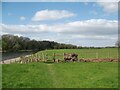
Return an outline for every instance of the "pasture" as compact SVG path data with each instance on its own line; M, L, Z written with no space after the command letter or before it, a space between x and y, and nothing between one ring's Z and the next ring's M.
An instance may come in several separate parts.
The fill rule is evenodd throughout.
M46 54L47 55L46 59L47 58L50 60L54 59L53 58L53 53L58 54L58 57L56 54L56 58L63 60L63 54L66 53L74 53L78 54L78 58L80 59L83 58L87 59L85 58L92 58L90 59L95 58L118 58L118 48L104 48L100 49L61 49L47 50L41 51L35 54L38 54L39 57L37 58L43 58L42 54Z
M63 54L64 53L77 53L79 56L79 58L96 58L96 52L98 53L98 57L101 58L118 58L118 52L117 48L107 48L105 49L71 49L51 50L46 50L36 53L38 56L38 58L41 58L43 53L46 54L50 61L50 62L31 62L27 64L15 64L17 63L9 64L3 64L2 71L2 76L3 74L2 81L2 87L5 88L117 88L118 86L118 63L116 62L72 62L65 62L55 63L51 62L51 61L53 53ZM62 59L64 58L61 56L56 57Z

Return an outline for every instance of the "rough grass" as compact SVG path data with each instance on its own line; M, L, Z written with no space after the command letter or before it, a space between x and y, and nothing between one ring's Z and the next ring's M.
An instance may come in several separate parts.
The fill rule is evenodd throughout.
M3 88L117 88L118 86L118 66L117 62L106 62L98 63L88 62L90 63L82 62L78 62L72 63L74 62L70 62L66 63L38 63L20 64L13 64L3 65L3 80L2 82Z

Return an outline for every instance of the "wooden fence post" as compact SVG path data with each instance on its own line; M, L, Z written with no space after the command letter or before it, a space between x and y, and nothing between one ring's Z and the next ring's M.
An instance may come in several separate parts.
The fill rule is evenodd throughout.
M64 62L64 57L65 53L63 53L63 60Z
M10 62L11 64L11 59Z
M46 62L46 54L44 54L44 62Z
M48 58L47 54L44 55L45 62L47 62Z
M53 53L53 59L55 63L55 53Z
M108 58L110 58L110 55L108 51Z
M98 58L98 53L96 51L96 58Z
M44 62L44 54L42 52L42 56Z
M36 54L36 59L37 57L37 52Z
M46 54L44 54L44 62L46 62Z

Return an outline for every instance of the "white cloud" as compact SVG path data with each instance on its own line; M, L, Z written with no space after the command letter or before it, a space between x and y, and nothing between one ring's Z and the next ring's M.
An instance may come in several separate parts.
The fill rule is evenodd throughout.
M37 12L36 12L32 19L33 21L37 21L50 20L55 20L65 18L71 17L76 15L75 14L65 10L42 10Z
M20 20L23 21L26 19L24 16L20 16Z
M86 35L90 34L95 35L108 35L117 34L118 21L114 20L98 19L89 19L91 20L79 21L71 22L62 24L46 25L48 24L32 25L8 25L2 24L3 30L3 32L21 33L31 33L29 32L33 33L50 32L52 33L53 32L63 34L80 34L84 35L82 34Z
M59 25L55 25L52 30L56 30L54 31L64 34L77 34L84 35L82 34L86 35L90 35L88 34L95 35L109 35L116 34L117 32L117 25L118 27L117 22L118 21L114 20L99 19L90 19L92 20L78 21L72 22L64 24Z
M25 34L25 33L29 34L33 34L37 33L46 32L48 27L49 26L43 25L7 25L3 24L1 25L2 27L2 32L5 33L18 34Z
M105 12L109 13L113 13L118 11L118 2L98 2L97 1L98 5L102 6Z
M78 38L90 40L117 40L117 36L115 35L105 35L107 36L101 35L86 35L88 36L84 35L72 35L73 38ZM110 36L111 36L111 37L110 38Z
M58 42L67 43L68 43L69 40L71 44L72 43L74 42L77 46L79 42L77 41L85 41L84 43L91 41L95 42L99 42L99 40L102 44L102 41L106 42L106 43L108 46L107 42L110 41L112 41L108 43L112 43L116 41L117 41L118 27L118 21L114 20L98 19L91 19L89 20L79 21L71 22L62 24L46 25L48 24L32 25L9 25L1 24L3 34L6 33L17 35L17 34L29 37L40 40L53 40Z

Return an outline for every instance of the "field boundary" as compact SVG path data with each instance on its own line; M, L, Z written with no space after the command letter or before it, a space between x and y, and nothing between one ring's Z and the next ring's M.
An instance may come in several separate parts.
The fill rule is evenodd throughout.
M11 59L3 61L0 61L0 64L4 64L17 63L24 64L32 62L50 62L48 61L53 62L58 62L56 63L61 62L69 62L67 61L65 61L64 57L65 53L55 53L55 52L50 55L46 53L41 52L43 53L38 54L40 53L37 53L29 55L23 56L16 58ZM75 62L119 62L120 60L119 58L106 58L108 57L104 58L98 58L98 53L94 54L97 55L95 57L97 58L85 58L78 56L78 60ZM73 54L71 53L66 53L69 54ZM72 62L72 61L68 61L70 62Z

